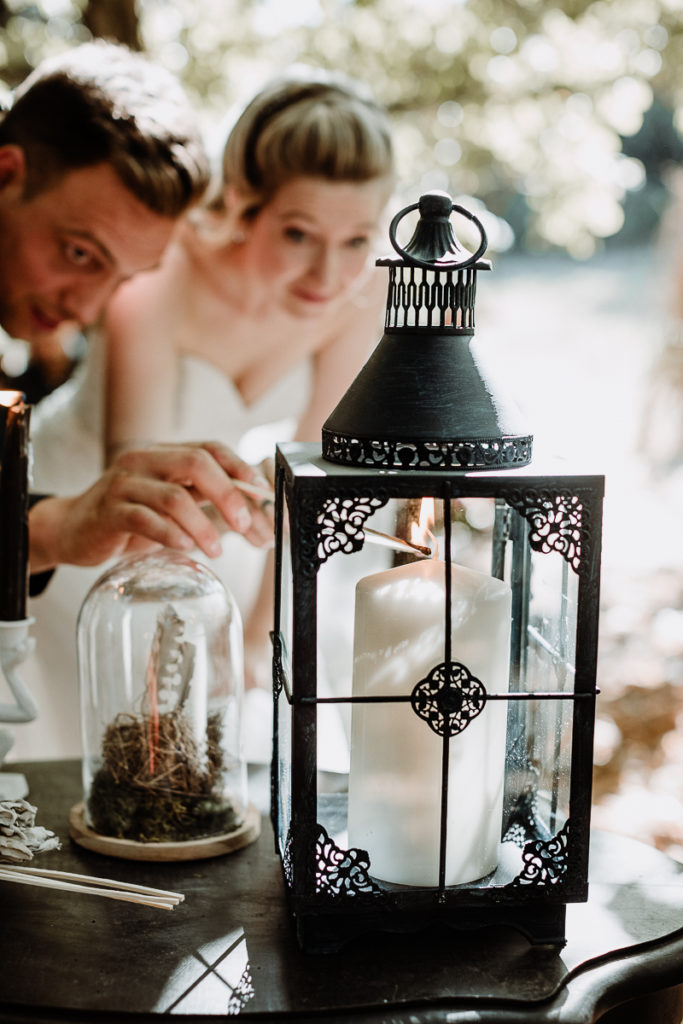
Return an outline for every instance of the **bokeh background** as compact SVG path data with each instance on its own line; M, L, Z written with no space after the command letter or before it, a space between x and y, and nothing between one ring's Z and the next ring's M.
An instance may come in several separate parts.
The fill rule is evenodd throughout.
M680 0L142 0L0 0L0 101L46 55L97 36L115 38L145 52L181 77L197 105L210 146L214 148L241 104L272 74L297 62L337 68L366 81L392 114L398 155L399 198L411 203L426 189L442 188L484 220L495 270L479 283L478 332L503 367L534 428L537 445L607 479L595 782L595 824L640 838L683 861L683 136L683 7ZM79 356L78 345L39 353L5 341L2 350L4 372L23 376L37 397L69 373Z

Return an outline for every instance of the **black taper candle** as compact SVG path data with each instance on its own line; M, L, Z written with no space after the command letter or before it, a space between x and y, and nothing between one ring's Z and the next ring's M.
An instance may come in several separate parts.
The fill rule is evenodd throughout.
M0 392L0 402L7 406L2 445L2 463L0 467L0 621L18 621L26 618L28 575L28 502L29 434L30 406L25 403L23 395L19 392Z

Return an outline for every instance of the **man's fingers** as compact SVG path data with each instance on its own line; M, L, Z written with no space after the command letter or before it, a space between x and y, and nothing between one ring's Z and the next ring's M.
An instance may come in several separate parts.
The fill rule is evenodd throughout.
M191 491L196 500L212 502L231 529L242 534L260 547L271 543L273 529L272 512L263 510L259 503L254 503L234 485L231 475L268 486L261 476L223 445L208 442L194 445L156 445L147 449L127 451L118 456L112 467L128 474L150 476L180 484Z
M106 513L106 527L117 532L139 535L157 543L181 550L190 550L195 544L210 557L215 557L222 551L217 530L202 511L186 488L178 483L121 473L113 476L103 505Z

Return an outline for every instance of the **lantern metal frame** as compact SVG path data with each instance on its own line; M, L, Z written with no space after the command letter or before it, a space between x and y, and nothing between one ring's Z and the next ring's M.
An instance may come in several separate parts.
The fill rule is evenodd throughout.
M323 458L319 444L279 444L276 456L275 618L273 636L274 737L271 817L287 895L301 947L313 951L332 951L368 930L408 931L441 924L460 930L500 924L518 929L534 943L561 946L565 940L566 904L587 900L593 741L595 710L602 515L604 477L596 475L569 475L526 468L471 472L453 469L399 471L333 464ZM478 699L508 701L503 836L521 850L521 871L502 885L493 880L453 886L443 884L446 813L442 794L440 875L437 886L390 885L374 879L368 851L342 848L333 841L331 822L344 812L342 793L325 798L318 790L317 727L319 709L326 703L354 704L354 696L323 697L318 688L318 571L325 561L363 549L367 519L392 499L411 499L433 496L443 507L446 579L451 566L451 503L463 498L489 498L495 503L491 574L509 581L513 593L509 692ZM570 769L562 784L568 794L568 817L561 822L555 807L540 813L532 766L527 755L532 705L542 715L557 701L570 705ZM565 620L557 644L548 644L530 618L534 563L553 554L562 561L559 606L565 607L568 581L573 576L575 621ZM545 644L548 666L574 662L558 687L556 670L549 671L543 690L528 688L524 669L530 645ZM447 584L444 608L444 660L447 687L452 685L453 653L450 649L450 596ZM282 593L291 590L291 622L284 628ZM457 737L450 733L444 743L444 758Z

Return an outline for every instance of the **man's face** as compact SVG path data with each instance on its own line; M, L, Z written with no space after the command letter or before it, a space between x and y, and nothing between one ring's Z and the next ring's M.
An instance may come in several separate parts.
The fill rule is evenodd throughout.
M94 322L117 286L129 277L157 265L174 227L175 220L152 212L128 191L108 163L67 173L56 185L28 200L23 200L24 182L23 156L19 150L20 166L15 166L16 147L0 147L0 324L10 336L31 342L55 330L60 323L69 322L82 327Z

